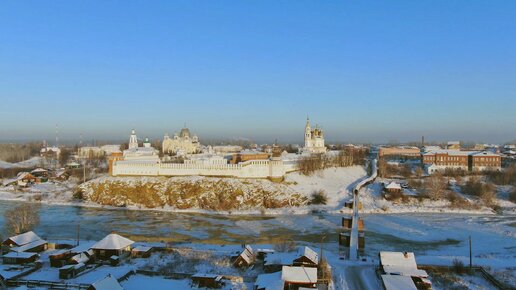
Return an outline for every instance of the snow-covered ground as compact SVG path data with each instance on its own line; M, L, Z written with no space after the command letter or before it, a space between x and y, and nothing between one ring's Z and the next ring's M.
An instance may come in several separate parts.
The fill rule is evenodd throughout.
M306 200L305 205L272 209L255 208L230 211L234 214L304 214L313 210L337 211L341 209L344 201L350 198L352 190L358 181L367 176L364 168L360 166L339 168L331 168L320 171L311 176L306 176L296 172L287 174L284 182L278 183L263 179L210 178L197 176L164 178L165 177L114 177L104 176L91 181L90 184L101 184L107 182L122 182L130 187L138 184L153 183L162 185L166 182L176 182L196 183L206 181L214 183L221 181L233 187L242 189L251 188L251 194L259 194L263 191L268 192L278 192L277 197L284 195L287 200L292 194ZM30 200L48 204L54 204L93 207L110 207L100 205L94 202L75 199L73 195L76 185L72 180L65 182L52 182L37 184L22 190L16 190L12 187L0 188L0 200ZM212 211L194 207L182 209L172 206L166 205L149 209L159 211L208 213ZM328 198L326 205L306 205L313 193L318 190L323 190ZM145 210L150 210L139 204L124 204L124 209ZM220 212L225 214L228 212Z
M36 167L41 165L44 160L43 158L39 157L31 157L33 158L16 163L12 163L0 160L0 168L6 169L11 168L31 168Z
M416 213L459 213L482 214L495 214L495 212L491 207L481 206L477 209L463 209L450 207L450 202L444 199L436 200L411 198L406 202L399 200L393 201L389 201L382 197L382 183L390 181L380 178L368 185L360 191L359 199L363 206L361 213ZM511 202L506 198L511 187L509 186L502 186L497 188L499 193L496 199L496 203L503 208L506 213L516 214L516 204ZM343 212L351 212L351 209L343 209ZM465 197L471 200L472 197Z

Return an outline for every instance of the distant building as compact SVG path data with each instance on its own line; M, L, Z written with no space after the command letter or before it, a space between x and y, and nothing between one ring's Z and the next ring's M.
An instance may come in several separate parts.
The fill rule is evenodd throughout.
M459 150L461 149L461 145L459 141L449 141L447 144L447 149L450 150Z
M322 129L319 129L317 125L313 131L311 128L310 121L307 117L305 128L305 134L304 141L305 144L303 148L303 152L312 153L326 153L327 149L325 145L324 133Z
M418 147L408 146L397 146L395 147L380 147L379 150L379 155L380 157L387 156L400 156L415 157L419 157L421 153L421 151Z
M133 129L130 136L128 149L124 150L123 155L124 160L140 160L159 161L159 151L152 147L147 137L143 143L143 147L139 147L138 141L137 140L137 136L134 129Z
M423 154L423 163L428 173L432 173L440 171L451 170L475 171L494 170L501 170L501 156L498 154L485 151L471 151L449 150L437 150L429 152Z
M174 134L173 138L170 138L168 134L165 134L162 144L162 150L164 154L171 154L176 155L176 154L180 155L197 153L201 151L201 146L198 137L195 135L192 136L188 128L182 128L179 134Z
M79 148L78 151L78 157L81 158L96 158L110 155L113 153L117 152L121 152L120 147L120 145L104 145L102 146L84 146Z

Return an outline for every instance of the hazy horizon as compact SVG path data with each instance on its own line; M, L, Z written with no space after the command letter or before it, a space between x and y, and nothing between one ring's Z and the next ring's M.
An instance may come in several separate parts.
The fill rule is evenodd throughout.
M423 135L427 141L464 140L492 143L504 143L516 140L516 33L516 1L475 2L467 1L322 2L318 1L203 2L181 1L132 2L128 3L59 1L45 2L3 2L0 18L0 142L11 142L26 140L54 140L55 125L59 124L61 140L78 140L81 132L86 140L125 140L133 127L140 137L156 138L179 131L185 124L202 139L246 138L262 142L300 143L303 138L305 118L309 115L313 125L318 124L325 130L327 142L386 143L393 140L403 142L420 140Z

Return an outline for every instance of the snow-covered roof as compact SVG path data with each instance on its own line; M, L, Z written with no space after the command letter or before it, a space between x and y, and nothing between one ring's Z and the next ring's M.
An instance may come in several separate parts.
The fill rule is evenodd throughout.
M114 277L110 274L109 275L102 279L92 284L93 289L100 290L123 290L123 288Z
M18 246L22 246L36 241L43 240L39 236L32 231L31 231L18 235L7 238L10 240Z
M264 261L264 265L291 265L294 259L298 258L298 253L294 252L276 252L272 253L268 253L265 258Z
M253 262L254 254L253 249L248 245L246 245L244 249L240 255L248 264L251 264L252 260Z
M39 173L48 172L48 170L41 168L37 168L33 170L32 169L31 173Z
M420 277L426 278L428 276L427 272L423 270L417 269L417 265L414 254L411 252L380 252L380 262L382 266L385 273L390 274L407 276Z
M144 246L140 245L132 249L132 251L139 252L147 252L151 250L152 248L153 247Z
M96 244L96 242L92 241L81 241L80 244L75 247L70 249L71 252L74 253L80 253L85 252L92 248L92 246Z
M28 250L32 249L36 247L43 246L41 245L47 244L47 241L40 239L41 240L36 240L29 243L25 244L21 246L11 248L12 251L17 252L24 252Z
M287 266L283 266L282 269L281 279L286 282L305 283L317 283L317 268Z
M481 156L496 157L501 155L488 151L481 151L483 152L479 152L471 154L473 156Z
M318 256L317 252L306 246L299 249L299 253L301 257L304 256L306 257L315 264L318 264Z
M2 256L5 258L30 258L36 255L37 255L37 253L27 252L10 252Z
M417 268L417 265L414 254L411 252L397 252L381 251L380 254L380 262L382 266L395 266L410 267Z
M428 273L424 270L422 270L409 266L388 265L383 267L384 271L386 274L397 275L413 277L419 277L424 278L428 277Z
M417 290L417 289L414 283L411 278L412 277L393 275L383 275L381 276L383 281L384 287L387 290Z
M91 247L92 249L107 250L118 250L123 249L133 244L134 243L133 241L121 236L113 233L108 235L103 239L95 244Z
M480 151L465 151L457 150L444 149L440 150L436 150L425 153L422 155L429 156L437 154L446 154L454 156L467 156L478 152Z
M79 264L82 263L87 263L89 261L89 257L85 253L81 253L71 257L71 259L75 261L75 262Z
M256 289L273 290L283 290L284 288L284 283L281 278L281 272L273 272L275 273L263 274L258 275L255 283Z
M387 189L401 189L401 185L400 184L393 181L393 182L390 183L386 186L384 187Z

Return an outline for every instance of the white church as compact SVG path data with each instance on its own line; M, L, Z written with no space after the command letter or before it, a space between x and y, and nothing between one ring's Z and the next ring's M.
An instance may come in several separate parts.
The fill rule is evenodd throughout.
M302 148L303 153L326 153L327 149L325 146L324 133L322 129L317 126L312 131L309 118L307 118L305 128L304 145L303 150Z
M174 134L173 138L170 138L168 134L165 134L162 144L162 149L164 154L177 155L182 155L199 153L201 150L201 146L198 137L195 135L191 135L189 128L184 127L179 134Z

